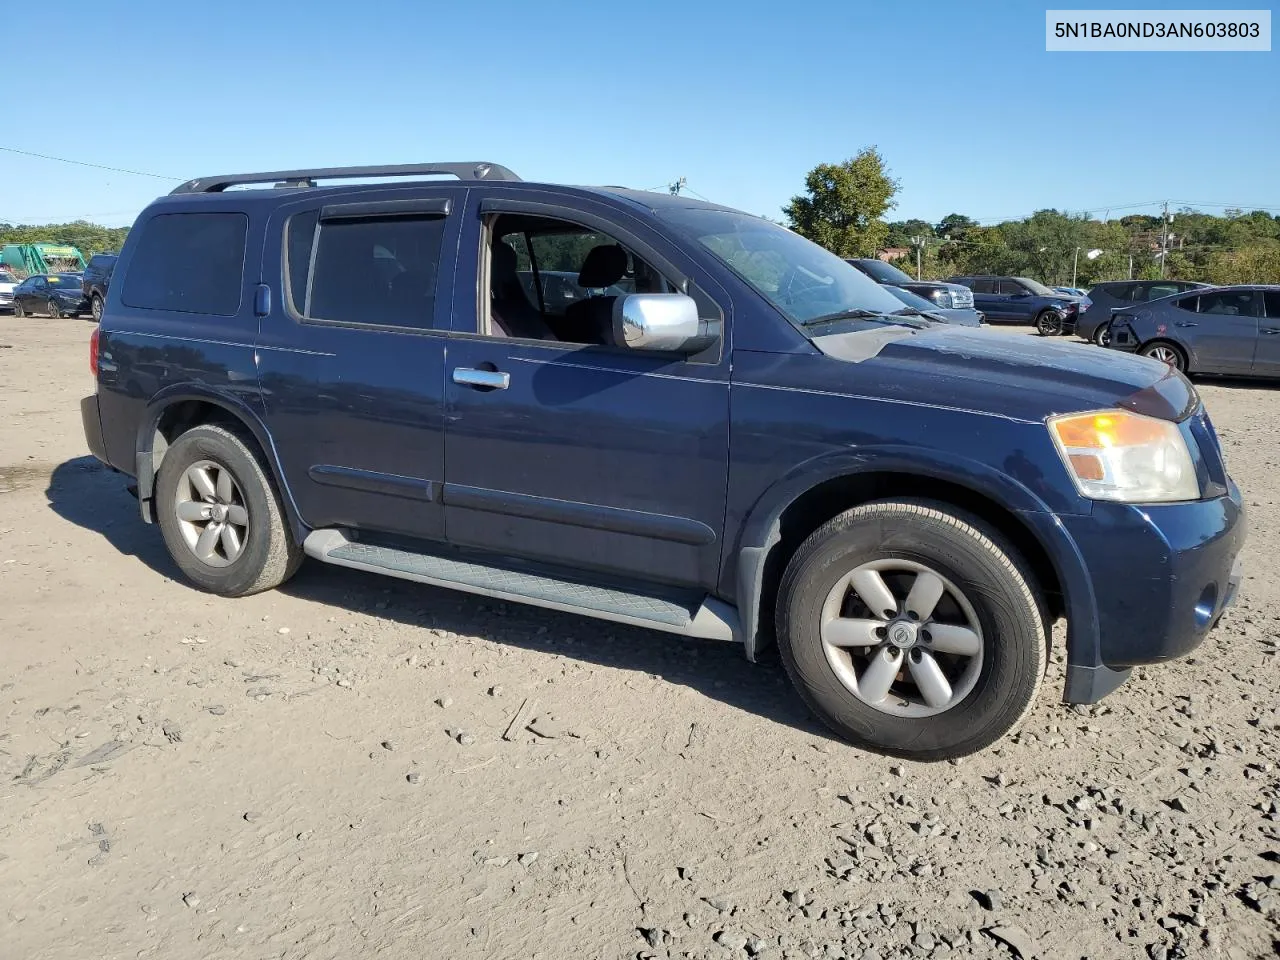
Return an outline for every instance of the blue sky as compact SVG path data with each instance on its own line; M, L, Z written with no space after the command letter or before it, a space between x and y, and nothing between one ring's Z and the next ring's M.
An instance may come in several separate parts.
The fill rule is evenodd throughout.
M187 179L196 175L301 166L476 158L506 163L527 179L653 187L684 176L693 192L752 212L776 216L815 163L845 159L865 145L877 145L902 187L891 220L918 216L934 222L953 210L987 221L1019 216L1044 207L1094 212L1163 199L1280 208L1280 53L1046 53L1044 47L1045 3L920 2L901 4L816 0L801 4L649 1L643 4L517 2L225 2L201 8L144 0L119 5L63 0L53 21L43 17L62 59L53 67L42 44L7 45L4 146ZM109 224L126 223L169 182L0 153L0 221L44 222L82 217ZM78 96L57 91L76 81L86 85Z

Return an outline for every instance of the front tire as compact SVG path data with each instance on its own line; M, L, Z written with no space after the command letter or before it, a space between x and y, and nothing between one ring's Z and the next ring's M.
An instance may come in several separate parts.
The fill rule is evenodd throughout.
M90 305L90 309L92 317L95 322L100 322L103 311L103 302L102 297L95 293L91 298Z
M1061 334L1063 330L1063 317L1056 311L1049 308L1040 312L1035 319L1034 325L1039 335L1046 337L1056 336Z
M202 589L225 596L242 596L278 587L295 573L304 555L288 529L275 485L247 439L229 428L205 423L182 434L166 451L156 479L155 502L159 525L169 553L186 576Z
M841 738L876 751L916 760L946 760L980 751L1013 729L1032 707L1047 664L1046 615L1027 564L1001 534L977 518L935 501L877 501L846 511L813 533L790 560L779 591L777 617L778 649L791 680L810 709Z

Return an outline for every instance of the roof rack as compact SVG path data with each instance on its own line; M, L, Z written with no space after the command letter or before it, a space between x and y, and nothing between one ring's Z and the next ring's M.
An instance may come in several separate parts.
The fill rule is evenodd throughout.
M438 175L452 175L462 180L519 181L520 177L509 169L499 164L472 161L372 166L355 166L264 172L207 177L188 181L171 191L171 195L181 194L221 192L234 185L274 183L278 186L299 187L315 186L316 179L351 178L369 178Z

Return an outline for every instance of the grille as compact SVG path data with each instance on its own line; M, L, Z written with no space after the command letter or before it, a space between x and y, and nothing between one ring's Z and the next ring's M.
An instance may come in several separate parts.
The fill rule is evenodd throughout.
M972 291L965 287L961 286L951 287L955 308L962 309L972 308L974 304L974 300Z

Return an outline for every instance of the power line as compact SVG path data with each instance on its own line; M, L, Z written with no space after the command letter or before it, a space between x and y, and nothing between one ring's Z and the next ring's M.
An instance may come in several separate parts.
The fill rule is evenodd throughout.
M148 172L116 167L83 161L42 154L6 146L0 146L0 151L31 157L97 169L170 181L177 181L183 178L174 177Z

